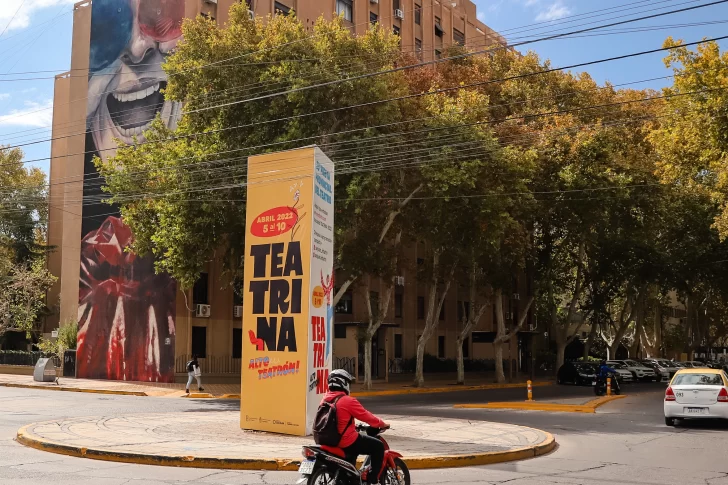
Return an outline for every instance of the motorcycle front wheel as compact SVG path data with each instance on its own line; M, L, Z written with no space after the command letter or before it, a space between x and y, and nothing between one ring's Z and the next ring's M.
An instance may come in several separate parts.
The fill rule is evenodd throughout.
M334 477L327 468L321 467L312 474L307 481L307 485L337 485Z
M411 485L410 471L404 461L399 458L394 458L395 469L389 468L386 470L385 485Z

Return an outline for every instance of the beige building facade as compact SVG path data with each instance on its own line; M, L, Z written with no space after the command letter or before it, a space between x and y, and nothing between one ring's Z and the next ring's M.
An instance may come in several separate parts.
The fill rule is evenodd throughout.
M190 355L200 355L208 378L225 380L239 374L243 341L239 291L221 281L222 266L211 261L193 289L183 294L168 276L154 274L152 260L137 257L123 250L132 237L112 207L99 202L102 182L92 163L94 154L104 158L113 153L115 137L127 141L139 136L157 114L173 129L179 117L181 106L164 100L160 92L167 80L159 65L181 38L180 20L204 14L224 27L232 0L120 0L96 4L89 0L75 4L71 70L56 77L51 155L49 243L58 249L49 257L48 269L59 278L47 299L56 314L45 322L45 333L68 321L77 320L80 326L77 374L81 377L127 380L170 381L181 378ZM467 0L248 0L251 14L260 17L294 10L304 24L311 27L317 18L342 15L355 33L363 33L373 22L389 26L402 37L402 47L426 61L437 58L450 44L463 44L474 50L505 43L504 39L478 20L475 5ZM374 340L373 374L381 378L407 370L424 323L425 286L417 280L417 269L422 257L422 249L412 244L401 273L386 323ZM360 330L367 320L366 298L376 301L383 292L378 282L371 282L372 294L366 295L362 285L353 285L337 306L334 347L335 365L361 371ZM444 361L456 357L456 340L467 305L467 288L453 288L447 297L436 334L428 344L427 353ZM494 315L490 310L464 345L467 359L493 359ZM504 354L521 368L526 367L527 351L538 330L531 314L526 329ZM530 292L526 276L514 279L513 293L503 304L509 324L517 320Z

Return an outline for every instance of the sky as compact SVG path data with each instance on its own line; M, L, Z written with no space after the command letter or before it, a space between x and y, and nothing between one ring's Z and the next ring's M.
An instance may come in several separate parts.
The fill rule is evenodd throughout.
M27 160L38 160L28 164L49 172L50 143L46 141L51 135L54 75L65 72L70 66L73 0L0 0L0 145L23 145ZM476 0L479 19L503 35L513 44L546 36L546 32L561 33L622 20L712 2L707 0ZM728 34L728 3L610 28L599 36L594 32L568 38L528 43L517 48L522 51L533 50L557 67L658 48L669 35L689 42ZM652 54L635 58L594 65L585 68L600 84L608 81L616 85L651 79L652 81L629 85L635 88L660 88L670 83L672 79L653 79L671 75L662 62L663 54ZM720 46L728 48L725 40Z

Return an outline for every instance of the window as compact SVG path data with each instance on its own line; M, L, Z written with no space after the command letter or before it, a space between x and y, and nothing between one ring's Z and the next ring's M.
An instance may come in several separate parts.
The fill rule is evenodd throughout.
M496 337L496 332L472 332L472 339L473 343L493 343Z
M421 296L417 296L417 319L422 320L425 318L425 298Z
M393 26L393 31L394 35L399 36L400 36L400 31L401 31L400 27L396 26Z
M199 358L206 358L206 327L192 326L192 344L191 349L193 355ZM241 346L242 349L242 343Z
M236 278L233 285L233 304L236 306L242 306L243 302L243 284L242 279Z
M425 262L423 258L417 258L416 262L418 266L423 266Z
M445 357L445 336L439 336L438 339L438 358L444 359Z
M421 25L422 8L421 5L415 4L414 11L415 24L420 25Z
M467 359L469 358L469 338L465 338L463 341L462 347L463 355L464 358Z
M393 0L393 7L395 10L400 9L401 9L401 0Z
M464 45L465 43L465 37L464 33L463 33L457 29L453 29L453 38L454 42L460 45Z
M233 348L232 349L232 359L240 359L242 356L242 328L233 328L232 343Z
M194 284L193 289L193 305L202 304L208 304L209 300L208 281L208 273L201 273L198 279Z
M379 311L379 293L375 291L371 291L369 296L370 300L371 310L373 315L378 315Z
M402 335L400 334L395 334L394 337L394 358L397 359L401 359L403 355L403 344Z
M441 59L442 57L442 53L441 51L436 49L435 52L435 58L437 59Z
M442 28L441 23L441 18L436 16L435 17L435 35L439 37L443 37L444 31Z
M395 318L402 318L403 312L403 296L401 293L397 293L396 295L395 293Z
M373 26L374 25L378 22L378 15L373 12L370 12L370 22Z
M352 0L336 0L336 11L337 15L342 16L346 20L351 22L353 19L353 11Z
M291 12L291 8L279 2L275 2L274 5L274 12L277 14L287 15Z
M419 39L415 39L415 50L417 57L421 59L422 57L422 41Z
M446 306L444 301L442 306L440 310L439 319L440 321L444 321L445 319L445 310Z
M334 338L337 339L346 339L347 337L347 333L346 326L344 325L334 325Z
M337 304L335 309L336 313L345 314L353 314L353 296L351 292L352 291L348 291L343 294L341 298Z

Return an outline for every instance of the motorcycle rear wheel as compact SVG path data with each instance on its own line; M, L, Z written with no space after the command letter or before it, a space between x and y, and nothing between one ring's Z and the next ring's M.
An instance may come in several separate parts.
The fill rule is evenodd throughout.
M399 458L394 458L395 469L387 468L384 485L411 485L410 471L404 461Z
M336 485L336 481L327 468L321 467L312 474L307 481L307 485Z

